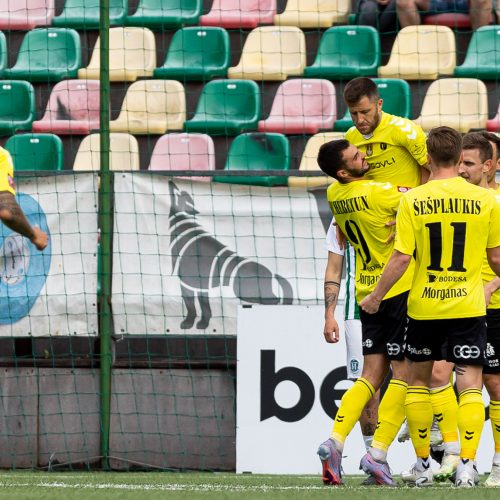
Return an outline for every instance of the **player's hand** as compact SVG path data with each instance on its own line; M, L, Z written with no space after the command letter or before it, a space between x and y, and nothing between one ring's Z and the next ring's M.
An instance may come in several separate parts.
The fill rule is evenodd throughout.
M386 241L386 244L388 244L392 243L395 238L395 232L394 230ZM392 221L388 221L385 225L385 227L390 227L395 226L396 222L396 220L390 220Z
M492 288L491 283L492 285L493 281L490 282L485 284L484 287L484 293L486 305L487 306L489 305L491 298L491 297L496 290L496 286L495 288Z
M35 245L37 249L41 251L45 249L47 247L48 243L48 234L40 229L39 227L35 226L33 228L33 235L30 241Z
M358 306L362 308L362 310L369 314L374 314L378 311L380 306L381 300L376 297L373 293L371 293L360 302Z
M325 341L328 343L337 343L339 340L339 327L337 321L333 318L325 319L324 332Z

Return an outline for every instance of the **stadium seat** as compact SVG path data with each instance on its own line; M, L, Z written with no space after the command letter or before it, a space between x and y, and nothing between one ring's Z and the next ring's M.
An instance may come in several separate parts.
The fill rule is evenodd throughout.
M39 28L27 32L22 41L15 65L11 68L3 71L3 77L32 81L36 82L59 81L66 78L76 77L78 69L81 65L81 48L80 37L75 30L67 28Z
M272 24L277 10L277 0L214 0L210 10L207 14L200 17L199 22L202 26L217 26L229 29L234 28L240 28L253 29L262 24Z
M314 63L304 69L304 76L309 77L336 79L346 79L355 77L376 75L381 58L380 39L377 29L370 26L334 26L325 31L321 37L317 54Z
M6 80L0 81L0 135L11 135L20 130L30 130L33 121L35 117L35 95L33 87L29 82L24 81Z
M305 34L297 27L272 27L258 27L251 31L247 38L243 47L240 60L237 66L228 68L228 77L237 79L264 80L286 80L288 76L302 76L306 61Z
M464 133L472 129L485 129L488 117L488 103L486 86L481 80L469 78L448 78L434 81L429 87L423 101L420 117L415 120L425 131L429 131L433 127L446 125Z
M261 114L261 100L259 88L255 82L248 80L213 80L205 85L199 99L194 117L190 120L185 122L185 130L189 132L207 133L213 135L235 135L248 130L256 130Z
M38 26L50 26L55 13L55 0L0 0L0 30L30 30Z
M24 134L15 135L9 138L4 147L8 150L12 157L15 170L18 171L59 171L63 169L63 145L61 140L57 135L51 134L36 134L28 133Z
M471 29L471 22L469 14L456 12L445 12L441 13L428 15L423 16L422 24L429 25L435 25L446 26L452 29Z
M275 16L274 20L274 24L278 26L296 26L302 28L328 28L337 23L342 24L347 23L350 10L350 0L288 0L284 12Z
M188 27L179 30L175 33L170 44L163 66L155 69L153 74L154 78L176 79L181 81L196 80L209 80L215 77L225 77L230 63L230 48L229 35L225 29L216 27Z
M406 118L411 118L411 113L412 103L410 86L405 80L397 79L387 79L375 78L372 80L376 83L380 96L383 100L383 110L387 113ZM348 108L343 118L335 122L333 128L336 131L346 131L354 125Z
M134 81L141 77L151 77L156 66L156 47L154 33L148 29L131 27L123 28L118 27L109 29L110 67L110 81ZM78 70L78 78L83 79L100 79L100 39L98 39L95 45L88 67Z
M95 30L99 28L100 14L100 0L66 0L64 4L64 8L61 14L55 17L52 22L53 26L68 27L83 30ZM111 26L123 25L128 11L128 5L127 0L109 0L109 21Z
M486 129L491 132L496 132L496 133L500 132L500 102L495 116L495 117L491 119L487 120L487 122Z
M33 122L32 128L34 132L50 132L58 134L78 134L87 135L100 127L100 80L84 80L72 79L57 83L53 88L48 101L44 116L41 120Z
M130 85L125 96L118 118L110 122L110 132L128 132L134 134L163 134L171 130L182 130L186 117L186 98L184 88L180 82L173 80L141 80Z
M4 33L0 31L0 77L2 77L4 73L4 70L7 68L8 64L8 55L7 42L6 37Z
M123 170L139 170L139 151L137 139L132 135L124 133L110 133L110 153L109 157L110 165L110 170L120 171ZM74 161L73 170L79 171L86 170L100 170L100 134L97 133L86 136L81 142Z
M198 24L198 20L202 12L202 0L139 0L139 4L136 11L126 19L126 24L132 26L147 27L151 29L172 29L179 28L185 25L193 25Z
M317 157L320 147L324 144L332 140L344 138L344 134L340 132L322 132L310 137L305 147L301 160L299 168L300 171L307 171L320 172L321 170L317 162ZM288 186L293 187L310 188L325 187L332 183L335 179L325 176L314 176L308 177L290 176L288 179Z
M479 78L483 80L498 80L500 76L500 24L493 26L484 26L479 28L473 33L468 46L466 55L463 64L455 68L455 76L460 77L464 77Z
M215 170L215 157L214 144L212 138L205 134L173 133L162 136L157 142L153 150L148 169L152 171L165 170L207 170L211 171ZM204 181L211 181L211 177L206 177L192 176L194 177L183 177L191 180Z
M268 170L289 170L290 160L290 149L288 141L284 135L275 133L246 133L237 136L231 144L228 153L224 170L227 171L249 171L249 176L215 176L213 181L237 184L243 184L267 186L282 186L287 185L287 176L272 176L252 175L251 171Z
M259 122L258 130L262 132L277 132L287 134L313 134L322 129L331 129L336 118L336 94L334 84L327 80L317 79L291 79L282 83L278 89L268 118Z
M407 80L435 80L440 76L453 75L456 64L456 48L454 32L446 26L437 26L419 25L417 26L408 26L399 31L394 42L387 65L379 67L377 76L385 78L399 78Z

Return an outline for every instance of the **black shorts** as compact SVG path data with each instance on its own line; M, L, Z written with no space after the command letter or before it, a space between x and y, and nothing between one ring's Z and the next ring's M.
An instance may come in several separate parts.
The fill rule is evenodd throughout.
M432 320L417 320L409 318L406 340L406 347L405 354L408 359L419 362L444 359L457 364L468 365L484 365L485 361L486 341L486 325L485 316L469 318Z
M403 293L382 301L378 312L374 314L369 314L360 309L360 318L362 326L363 351L363 355L386 353L391 360L404 360L405 331L407 324L407 310L408 292Z
M486 317L487 329L486 361L486 362L483 368L483 373L490 374L496 374L500 373L500 309L488 309Z

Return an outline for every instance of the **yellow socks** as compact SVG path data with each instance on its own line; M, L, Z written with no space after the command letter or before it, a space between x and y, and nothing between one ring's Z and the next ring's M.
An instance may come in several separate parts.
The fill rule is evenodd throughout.
M438 423L443 439L446 448L447 443L458 443L459 439L458 430L458 404L454 390L450 383L446 386L430 390L430 399L435 417Z
M496 401L490 400L489 414L491 422L493 432L493 436L495 447L495 455L500 455L500 401Z
M427 458L430 453L430 429L432 425L433 417L433 411L431 401L430 392L428 388L423 386L409 386L405 403L405 407L407 422L411 438L417 457L422 458Z
M330 437L342 446L346 438L358 420L367 402L371 399L375 392L374 387L365 379L361 377L357 379L351 388L346 392L342 398L340 407L335 418L333 428Z
M381 401L378 412L378 424L374 436L370 452L375 460L385 460L387 453L389 447L395 438L405 418L404 404L408 387L406 383L400 380L392 379Z
M461 448L460 457L467 459L474 460L475 458L478 446L485 419L484 405L481 390L477 389L468 389L461 392L459 396L458 425L460 436Z

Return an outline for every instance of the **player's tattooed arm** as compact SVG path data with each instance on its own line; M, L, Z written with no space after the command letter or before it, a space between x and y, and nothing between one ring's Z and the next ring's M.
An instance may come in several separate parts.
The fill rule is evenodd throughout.
M329 343L336 343L339 339L339 329L338 324L335 318L335 310L338 298L342 270L343 256L329 251L327 266L325 271L324 286L325 319L324 332L325 340Z
M48 245L48 235L37 227L31 226L18 202L13 194L7 191L0 191L0 220L9 228L27 238L36 246L38 250L42 250Z

